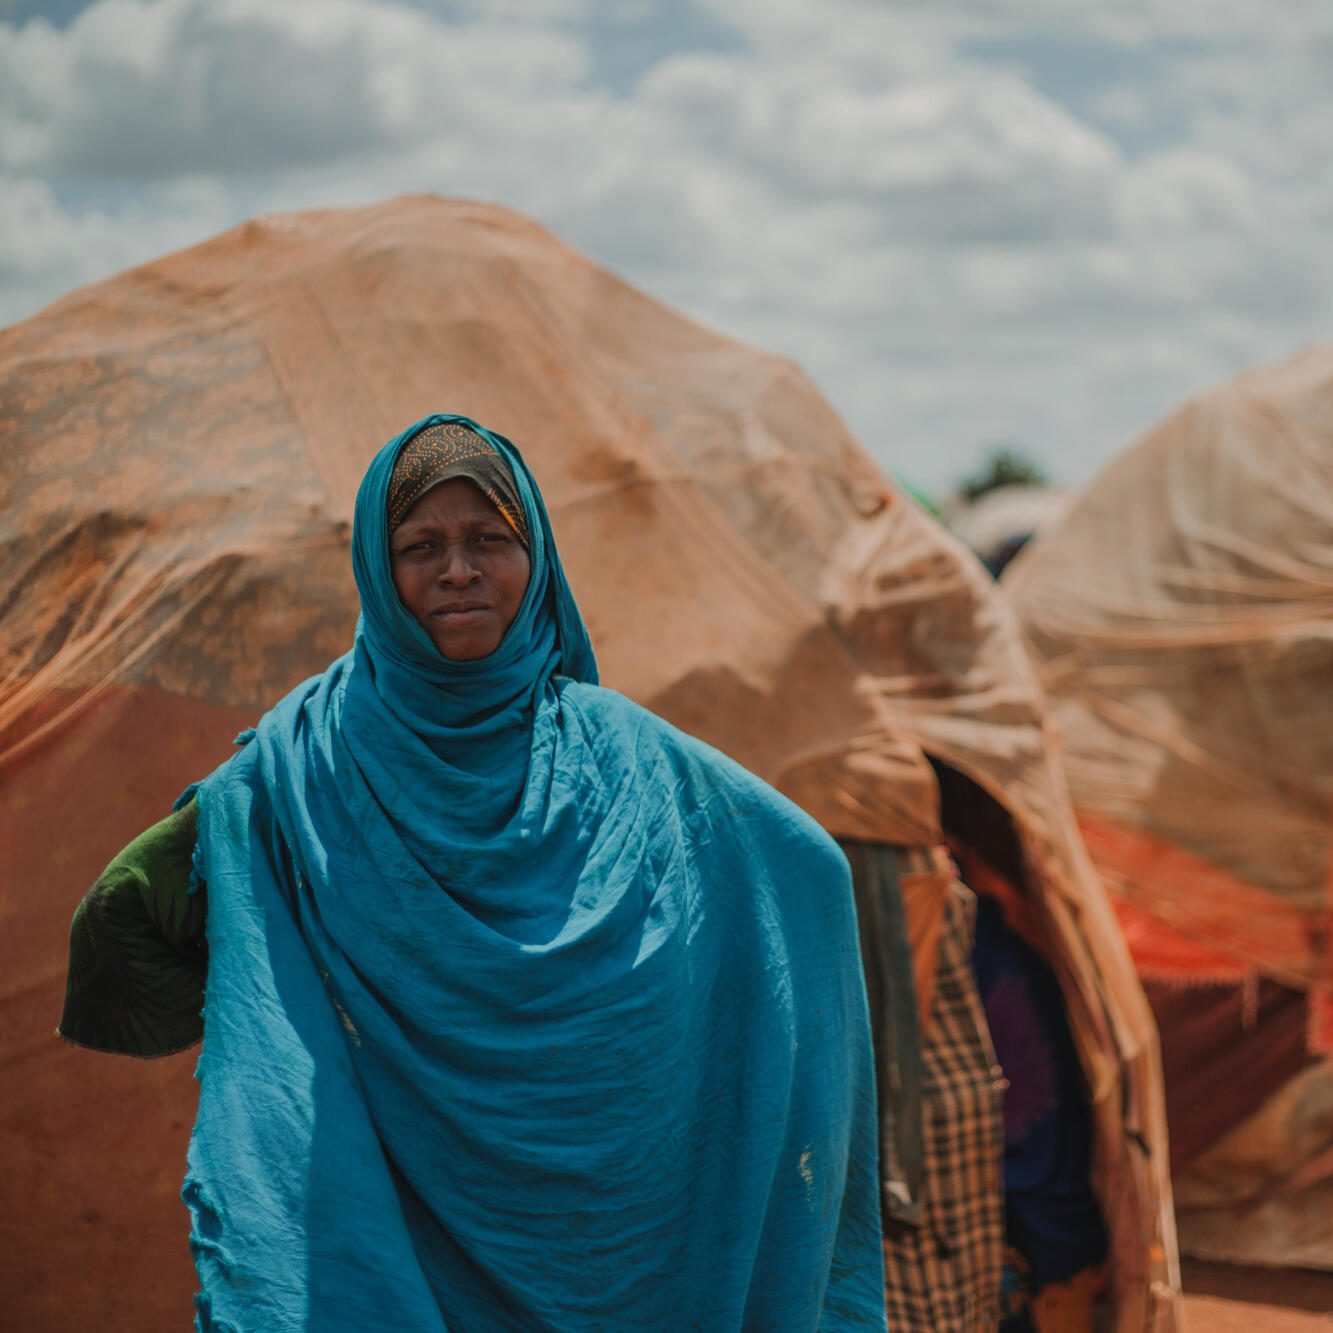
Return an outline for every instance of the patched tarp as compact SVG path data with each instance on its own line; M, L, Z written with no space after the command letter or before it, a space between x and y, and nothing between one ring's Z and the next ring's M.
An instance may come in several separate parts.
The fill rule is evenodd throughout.
M72 1311L104 1328L142 1327L189 1302L184 1210L173 1200L192 1104L187 1057L144 1069L60 1048L49 1035L59 1007L66 927L75 902L108 858L223 756L233 733L349 644L357 607L348 554L352 500L365 464L384 439L430 411L464 412L516 441L538 477L607 683L731 754L847 838L925 847L939 841L938 795L927 751L976 779L1014 814L1041 891L1099 1128L1096 1183L1113 1235L1112 1291L1120 1330L1173 1327L1176 1275L1155 1029L1109 907L1080 845L1016 624L978 564L881 475L796 366L710 332L632 289L522 218L492 207L411 197L378 207L267 218L72 295L0 335L0 457L3 461L0 782L8 818L0 859L8 1036L2 1073L21 1093L9 1110L8 1208L28 1219L16 1244L26 1328L67 1328Z
M1168 1070L1177 1069L1181 1157L1202 1153L1333 1040L1333 624L1333 349L1316 347L1280 365L1250 372L1188 403L1117 458L1076 501L1059 526L1018 558L1002 582L1019 613L1062 736L1069 782L1088 847L1119 902L1130 941L1162 1022ZM1272 1186L1291 1181L1291 1144L1271 1161ZM1233 1220L1236 1234L1260 1230L1254 1213ZM1212 1245L1209 1253L1235 1259L1244 1245ZM1333 1249L1324 1236L1322 1262L1333 1266ZM1202 1119L1189 1108L1203 1097L1208 1105Z

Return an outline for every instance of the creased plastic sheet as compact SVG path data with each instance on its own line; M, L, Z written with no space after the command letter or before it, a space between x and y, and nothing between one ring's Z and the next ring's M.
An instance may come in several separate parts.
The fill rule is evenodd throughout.
M32 989L35 1014L57 1013L64 925L81 890L122 843L162 812L167 793L224 757L224 725L247 720L348 645L356 608L347 550L354 487L374 449L406 424L434 410L463 412L514 438L537 473L607 682L734 756L844 837L926 847L938 841L938 796L924 750L972 775L1013 812L1038 881L1091 1090L1100 1139L1096 1183L1112 1228L1117 1328L1174 1327L1174 1246L1155 1030L1110 910L1079 841L1018 629L979 566L878 472L794 365L714 334L633 290L523 219L494 208L421 197L372 208L267 218L72 295L0 336L0 551L0 784L22 801L26 842L7 834L0 880L24 924L4 984ZM37 1065L64 1062L22 1114L19 1140L55 1156L68 1208L88 1172L163 1170L161 1141L130 1139L117 1166L78 1142L83 1120L51 1112L66 1085L101 1077L101 1067L42 1047L25 1031ZM96 1267L88 1289L127 1284L144 1251L127 1237L89 1236L78 1262ZM78 740L100 719L114 738L157 755L137 790L122 786L123 749ZM34 1252L36 1311L69 1266ZM69 1253L63 1218L52 1214L23 1243ZM60 864L34 851L32 837L65 848Z
M1315 347L1280 365L1248 373L1188 403L1114 461L1077 501L1058 528L1018 558L1004 579L1034 654L1062 737L1070 786L1091 854L1124 907L1143 974L1163 983L1220 985L1227 977L1265 977L1308 996L1308 1047L1325 1053L1333 1042L1333 863L1333 349ZM1208 1254L1273 1259L1262 1216L1237 1213L1211 1230L1192 1215L1192 1231L1209 1235ZM1274 1156L1270 1182L1290 1196L1292 1173ZM1305 1077L1312 1087L1329 1081L1326 1062ZM1309 1263L1315 1246L1302 1244L1288 1261ZM1320 1263L1333 1267L1333 1248L1323 1236ZM1215 1177L1228 1159L1224 1152L1211 1168Z

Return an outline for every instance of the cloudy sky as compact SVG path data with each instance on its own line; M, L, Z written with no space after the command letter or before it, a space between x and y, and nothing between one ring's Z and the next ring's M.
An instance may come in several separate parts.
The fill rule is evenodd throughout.
M1333 8L1326 0L92 0L0 0L0 324L19 320L66 290L273 210L368 202L415 190L498 201L529 214L627 279L716 327L799 360L883 465L929 489L946 486L1002 441L1018 445L1063 482L1083 482L1120 446L1184 397L1239 369L1333 337Z

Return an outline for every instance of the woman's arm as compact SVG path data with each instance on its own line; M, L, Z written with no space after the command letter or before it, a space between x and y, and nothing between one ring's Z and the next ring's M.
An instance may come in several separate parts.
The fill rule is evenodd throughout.
M72 921L66 999L57 1034L72 1043L102 1051L148 1058L170 1054L194 1044L202 1037L203 990L207 967L205 888L189 892L198 809L193 801L137 837L113 860L79 904Z

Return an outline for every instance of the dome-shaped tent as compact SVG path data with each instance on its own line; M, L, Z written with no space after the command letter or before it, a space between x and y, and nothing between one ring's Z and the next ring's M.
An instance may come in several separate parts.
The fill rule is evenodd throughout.
M1161 1025L1174 1165L1178 1168L1182 1244L1210 1258L1333 1267L1333 1165L1326 1148L1333 1131L1333 1066L1316 1060L1333 1045L1333 859L1333 350L1316 348L1277 366L1248 373L1190 402L1114 460L1075 503L1058 527L1019 558L1003 581L1022 619L1063 738L1070 787L1089 848L1112 891Z
M969 776L1001 801L1017 822L1052 936L1097 1122L1097 1189L1112 1232L1112 1295L1120 1330L1172 1327L1174 1251L1153 1027L1105 900L1083 857L1042 726L1041 705L1014 626L979 566L883 479L793 365L710 333L632 290L523 219L493 208L414 197L380 207L263 220L77 293L0 335L0 450L5 476L0 774L9 828L0 856L12 1022L3 1058L8 1086L20 1086L9 1136L24 1152L5 1174L10 1210L30 1219L19 1246L27 1327L63 1328L76 1307L104 1328L141 1326L190 1287L176 1177L190 1118L189 1056L139 1068L59 1048L48 1036L59 1002L66 922L79 892L127 838L159 815L182 785L224 759L232 733L349 644L357 605L347 554L352 498L366 460L387 436L431 410L462 411L513 437L538 473L607 682L725 750L795 798L840 837L923 847L939 841L938 795L927 753Z

